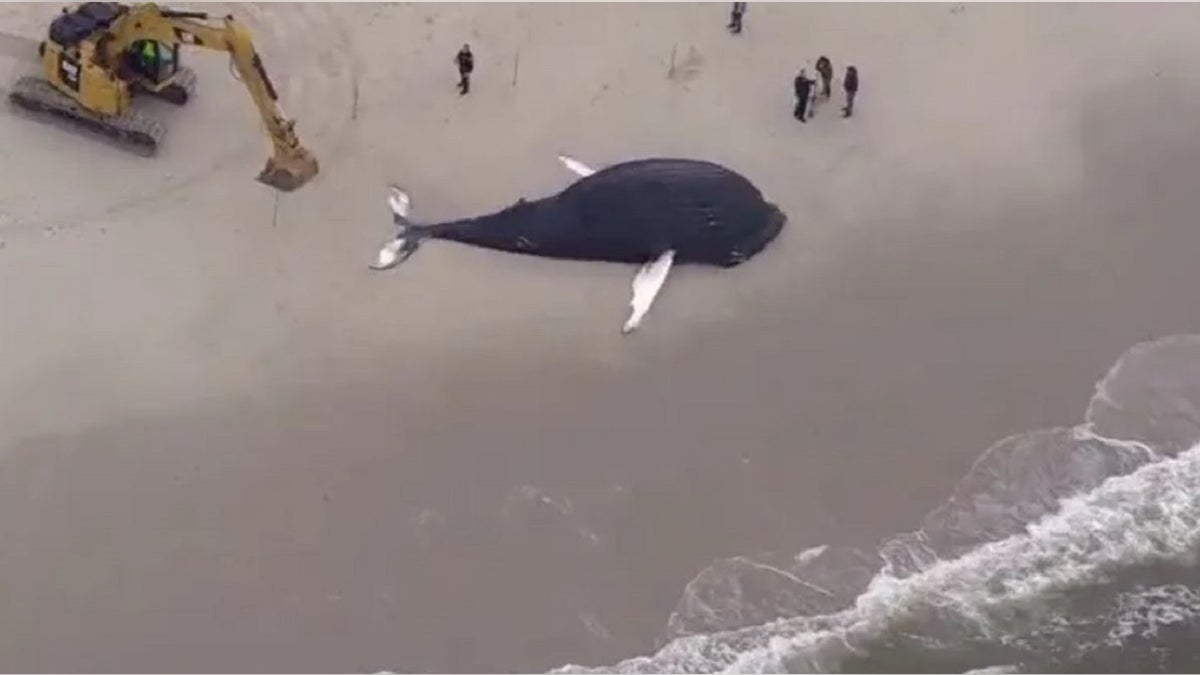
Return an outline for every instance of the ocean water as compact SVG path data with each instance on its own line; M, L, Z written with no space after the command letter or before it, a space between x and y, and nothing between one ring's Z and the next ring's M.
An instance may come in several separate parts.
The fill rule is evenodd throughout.
M823 546L790 556L744 556L718 561L687 585L666 628L667 642L657 653L598 668L566 666L554 672L1194 672L1200 669L1200 362L1200 335L1185 335L1137 345L1124 354L1099 383L1079 425L1014 435L986 450L943 505L930 512L914 531L895 535L872 552Z

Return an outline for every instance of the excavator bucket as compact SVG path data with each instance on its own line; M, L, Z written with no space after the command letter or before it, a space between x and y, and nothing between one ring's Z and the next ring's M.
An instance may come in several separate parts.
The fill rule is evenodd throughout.
M319 171L319 164L315 157L305 149L301 149L293 154L285 155L278 154L268 160L267 164L256 179L260 182L285 192L290 192L299 188L311 180Z

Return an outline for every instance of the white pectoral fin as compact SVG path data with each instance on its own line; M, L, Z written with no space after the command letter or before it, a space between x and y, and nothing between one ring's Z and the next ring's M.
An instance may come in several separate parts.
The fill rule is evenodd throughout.
M559 155L558 158L568 169L582 177L587 177L596 173L596 170L573 158L565 155Z
M623 328L623 333L628 333L638 328L665 283L673 264L675 251L669 250L662 254L654 261L644 264L639 270L632 283L633 295L630 303L631 313Z

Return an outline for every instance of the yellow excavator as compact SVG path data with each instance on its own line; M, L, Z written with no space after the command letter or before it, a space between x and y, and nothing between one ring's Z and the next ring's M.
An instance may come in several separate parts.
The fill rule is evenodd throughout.
M122 146L144 156L154 156L167 131L162 124L132 107L136 96L150 95L182 107L194 93L197 76L180 62L180 45L190 45L229 53L238 78L248 89L273 145L273 153L257 180L282 191L291 191L309 182L318 172L318 161L300 142L294 130L295 122L283 115L275 88L252 42L250 32L230 15L215 21L203 12L174 11L154 3L87 2L68 6L51 22L48 37L37 46L43 75L21 77L9 93L10 102L30 112L63 119L113 138Z

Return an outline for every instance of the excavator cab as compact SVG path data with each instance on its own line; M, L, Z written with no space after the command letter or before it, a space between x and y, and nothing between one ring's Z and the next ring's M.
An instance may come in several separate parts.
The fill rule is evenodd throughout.
M179 45L168 45L155 40L138 40L131 44L126 56L133 71L139 75L152 85L160 85L168 82L176 75L179 61Z
M154 96L176 105L185 105L195 91L196 78L193 72L180 63L180 45L166 43L152 39L141 39L131 43L122 56L122 77L131 83L134 92Z

